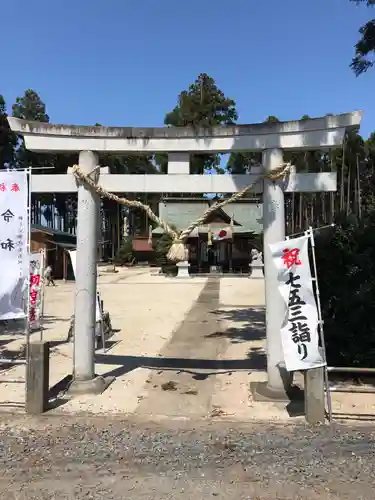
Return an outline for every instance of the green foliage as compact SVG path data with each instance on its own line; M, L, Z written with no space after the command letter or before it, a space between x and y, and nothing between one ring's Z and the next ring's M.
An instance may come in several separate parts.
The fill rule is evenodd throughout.
M121 246L119 249L115 260L116 264L121 265L127 265L133 263L134 259L134 256L132 244L132 237L128 236L124 238Z
M41 100L38 94L32 89L27 89L22 97L16 97L16 103L12 106L13 116L22 119L35 121L42 122L49 122L49 117L46 113L46 106Z
M375 64L374 55L375 57L375 19L372 19L359 28L359 32L361 36L355 47L355 53L350 66L356 75L357 76L365 72ZM375 5L375 0L366 0L366 5L370 7ZM357 0L351 0L358 4L361 3Z
M173 238L168 234L164 233L154 241L153 244L157 264L161 267L163 273L170 275L176 275L178 270L177 271L177 266L173 263L169 262L167 258L167 254L173 242Z
M49 117L46 112L46 107L37 92L31 89L27 89L22 97L17 97L16 102L12 107L12 116L18 118L22 119L49 123ZM18 145L16 149L16 163L19 168L28 168L29 166L38 167L35 173L48 173L49 169L54 166L54 156L52 155L41 154L28 151L25 146L23 137L19 137Z
M0 169L4 169L6 165L12 165L14 162L14 154L17 143L17 137L11 130L8 123L7 118L7 113L6 104L4 99L2 95L0 95Z
M330 365L339 366L352 366L375 367L375 241L374 237L375 225L375 212L371 212L359 222L355 216L346 217L335 230L322 230L321 235L316 238L316 253L321 296L328 360Z
M261 153L255 153L249 152L251 153L231 153L227 165L228 172L232 174L243 174L250 173L252 166L261 164Z
M153 243L153 247L157 258L161 258L166 257L167 254L173 242L173 237L166 233L163 233L161 236L156 239Z
M209 128L221 125L230 125L235 123L238 117L235 105L235 101L225 96L223 92L218 88L214 80L206 74L200 74L193 84L189 86L188 90L182 91L179 95L177 104L172 111L166 114L164 123L169 126L176 127ZM191 173L198 174L202 174L206 171L220 169L220 159L218 154L199 154L191 156ZM165 155L158 155L157 160L162 172L166 170L167 159Z

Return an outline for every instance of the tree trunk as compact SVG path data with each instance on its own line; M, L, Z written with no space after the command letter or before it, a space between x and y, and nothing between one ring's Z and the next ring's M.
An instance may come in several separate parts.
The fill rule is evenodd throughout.
M345 200L345 192L344 190L345 186L344 182L345 168L345 143L344 141L342 156L341 174L340 197L340 212L344 212Z
M357 154L356 161L356 166L357 182L357 186L358 206L358 216L360 219L362 215L361 198L360 178L360 172L359 157Z
M349 215L350 211L351 202L350 189L350 183L351 179L350 174L350 163L348 163L348 184L346 192L346 215Z

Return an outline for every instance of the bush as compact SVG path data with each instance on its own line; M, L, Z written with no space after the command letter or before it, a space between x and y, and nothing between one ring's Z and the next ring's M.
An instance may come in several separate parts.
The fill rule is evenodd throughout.
M121 265L126 265L133 264L135 259L134 260L134 256L132 244L132 239L130 236L126 236L128 237L124 238L123 242L117 253L115 260L116 264Z
M375 367L375 218L373 212L359 222L355 217L351 216L342 221L338 227L331 230L323 230L316 238L316 251L317 267L326 342L328 363L335 366L352 366Z
M162 234L154 243L154 250L155 252L157 265L161 267L163 273L169 276L176 276L178 272L178 267L167 259L167 254L173 242L173 238L168 234Z

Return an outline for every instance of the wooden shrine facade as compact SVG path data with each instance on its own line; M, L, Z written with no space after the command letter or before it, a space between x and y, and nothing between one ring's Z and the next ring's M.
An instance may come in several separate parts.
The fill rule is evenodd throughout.
M208 273L212 268L217 267L224 272L248 272L252 248L259 248L262 230L262 205L257 198L238 201L214 212L204 225L200 226L193 230L187 242L189 253L190 273ZM204 213L214 201L206 198L165 198L159 204L159 214L162 219L181 231ZM162 228L155 228L153 232L153 240L159 238L163 233Z

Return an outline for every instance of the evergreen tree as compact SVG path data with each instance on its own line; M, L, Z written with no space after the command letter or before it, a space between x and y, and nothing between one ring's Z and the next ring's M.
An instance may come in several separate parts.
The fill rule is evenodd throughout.
M164 123L169 126L178 127L190 127L194 129L203 128L209 128L222 125L230 125L235 123L238 117L235 105L235 101L225 96L223 92L218 88L214 80L206 74L200 74L193 84L191 84L187 90L181 92L178 97L178 102L174 109L165 116ZM198 174L202 174L213 169L218 170L220 167L220 159L218 154L196 154L191 156L191 161L190 165L191 173ZM156 155L156 161L160 165L161 171L165 172L167 167L167 155Z
M367 23L360 27L359 32L361 36L355 47L355 54L350 65L352 69L357 76L365 72L375 64L374 55L375 57L375 18L367 22ZM375 6L375 0L366 0L367 7ZM349 0L354 1L358 4L361 3L357 0Z
M8 166L12 166L14 163L14 158L15 150L17 143L17 137L11 130L8 123L7 116L6 104L3 96L0 94L0 169L3 169Z
M12 108L12 116L18 118L26 120L44 122L49 122L49 117L46 112L46 106L35 90L27 89L22 97L17 97L16 102ZM54 161L55 157L53 155L41 154L28 151L25 147L24 141L22 137L20 137L18 146L16 152L17 163L20 168L39 167L32 173L46 173L42 167L48 169L54 166Z

